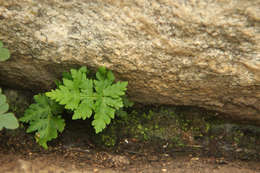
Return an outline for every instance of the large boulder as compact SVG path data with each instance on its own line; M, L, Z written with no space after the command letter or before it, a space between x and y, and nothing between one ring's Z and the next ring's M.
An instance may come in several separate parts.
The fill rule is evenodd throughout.
M0 38L10 50L13 57L8 61L0 64L0 81L1 85L34 90L50 89L53 85L53 81L59 77L61 72L72 67L86 66L92 69L103 66L113 70L119 80L129 81L129 95L135 101L145 103L184 105L192 105L222 112L237 119L251 120L260 125L260 0L224 0L214 1L202 0L198 1L190 0L92 0L44 0L40 1L24 0L0 0Z

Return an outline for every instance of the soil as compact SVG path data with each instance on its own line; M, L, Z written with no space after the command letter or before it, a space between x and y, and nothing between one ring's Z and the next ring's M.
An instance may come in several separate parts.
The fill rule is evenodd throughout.
M61 143L50 146L48 150L44 150L35 144L32 136L18 136L17 135L8 138L8 142L4 144L2 139L0 151L0 172L5 173L73 173L85 173L89 172L100 173L113 173L118 172L141 173L156 173L163 172L186 173L205 173L209 172L220 173L253 173L260 172L260 163L258 159L253 159L244 161L240 158L235 159L232 155L228 155L225 157L217 157L213 155L207 150L191 148L186 148L171 150L166 149L163 151L155 148L159 146L152 146L145 143L141 145L132 143L130 142L122 144L115 149L108 151L96 148L91 144L83 146L71 145ZM26 142L20 140L27 138Z
M142 141L134 137L124 136L117 142L116 146L108 148L97 145L86 128L87 124L76 122L72 122L65 130L56 140L50 142L48 150L45 150L36 143L33 134L26 134L23 127L13 131L6 130L0 131L0 173L93 173L120 173L124 172L131 173L201 173L260 173L260 159L259 138L255 138L254 142L250 150L234 143L227 143L224 138L220 138L221 134L218 135L219 138L213 138L208 142L202 140L198 143L191 143L184 146L175 146L171 147L167 141ZM248 141L243 138L240 138L246 140L241 143Z
M260 168L259 163L255 162L229 161L218 163L215 158L185 157L170 158L166 156L162 157L158 160L151 160L150 162L148 158L137 156L131 156L123 154L119 155L124 159L131 160L130 164L129 162L119 165L113 164L109 166L104 163L99 163L100 161L96 160L96 158L91 159L85 154L81 154L73 152L64 155L62 154L48 153L50 154L30 154L30 152L27 156L21 155L15 155L9 154L1 155L1 166L0 171L4 173L76 173L118 173L122 172L137 173L158 173L162 172L179 173L253 173L260 172ZM106 155L106 153L96 153L96 156L100 155ZM77 155L77 157L66 156L68 155ZM117 157L116 155L112 157Z

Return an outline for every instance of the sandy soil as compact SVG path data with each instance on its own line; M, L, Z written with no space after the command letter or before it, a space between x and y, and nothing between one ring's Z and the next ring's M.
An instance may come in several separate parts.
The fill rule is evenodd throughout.
M118 173L122 172L135 173L162 173L166 172L173 173L255 173L260 172L260 163L256 162L230 161L218 161L214 158L183 157L172 158L167 156L163 157L158 160L152 160L142 158L141 160L134 155L132 157L128 157L121 155L113 155L106 163L90 160L86 153L82 154L79 154L77 158L64 155L58 155L51 153L53 154L47 154L37 155L33 154L25 157L20 155L10 154L5 155L1 154L0 166L0 172L5 173L93 173ZM102 153L97 153L96 156L97 156ZM71 154L78 155L75 153L69 153Z

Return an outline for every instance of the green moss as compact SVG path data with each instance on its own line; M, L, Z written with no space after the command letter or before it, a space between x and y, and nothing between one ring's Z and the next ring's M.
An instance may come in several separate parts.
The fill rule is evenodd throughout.
M117 130L116 130L117 128L116 123L113 122L112 124L108 126L109 127L105 129L105 130L98 134L93 135L92 138L93 142L97 145L101 147L113 147L117 144L118 138Z
M104 134L102 136L101 134L101 139L103 144L108 147L112 147L115 146L116 142L116 138L113 134L113 136Z
M177 146L178 147L184 147L185 145L184 141L183 140L180 136L176 136L172 138L172 141L174 145L173 146L173 147Z
M251 149L260 148L256 143L260 142L260 133L258 133L259 128L251 127L239 126L235 124L230 124L218 119L214 116L215 114L204 112L199 112L195 110L181 111L176 108L168 107L163 107L159 108L153 108L143 111L137 109L130 111L126 116L117 118L100 137L99 140L102 145L109 146L114 146L123 139L128 138L134 138L140 143L144 142L147 143L167 143L167 148L185 147L194 146L198 144L203 145L203 147L208 147L207 145L213 141L223 141L222 143L233 146L244 147ZM247 131L253 132L247 135Z

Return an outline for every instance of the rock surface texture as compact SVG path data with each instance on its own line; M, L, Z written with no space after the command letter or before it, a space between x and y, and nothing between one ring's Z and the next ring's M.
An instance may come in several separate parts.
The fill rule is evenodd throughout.
M252 120L260 125L260 0L158 0L40 0L36 1L28 0L0 0L0 38L10 50L13 57L8 61L0 64L0 83L4 85L34 90L52 88L54 80L60 77L60 73L72 67L77 67L85 65L95 70L98 66L105 66L114 71L118 79L129 81L129 94L132 99L137 102L182 105L192 105L222 112L237 119Z

